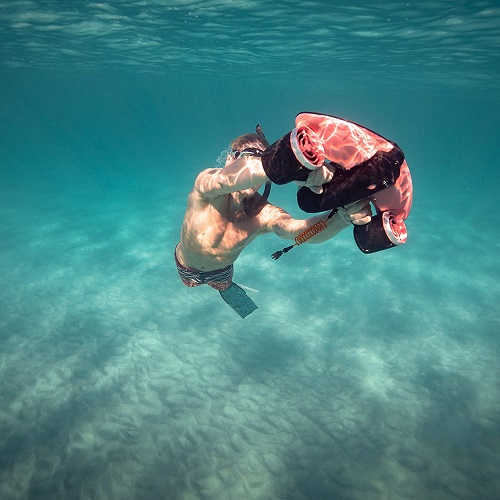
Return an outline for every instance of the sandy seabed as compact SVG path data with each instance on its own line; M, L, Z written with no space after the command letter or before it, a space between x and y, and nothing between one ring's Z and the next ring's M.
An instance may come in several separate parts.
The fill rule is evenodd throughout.
M425 222L414 215L414 240L404 247L370 256L360 254L348 233L324 245L299 248L276 263L268 257L283 243L272 235L257 242L242 255L236 267L235 281L261 291L251 295L260 308L243 321L208 286L189 290L179 282L171 256L179 228L170 222L180 218L184 201L153 199L148 206L122 194L114 203L91 200L84 211L76 203L54 202L42 210L27 209L8 214L9 224L3 231L0 374L0 498L157 499L497 499L500 495L500 426L498 321L494 312L499 300L495 248L478 245L483 254L473 256L467 241L473 232L464 219L452 242L456 253L444 255L438 249L446 238L437 231L432 246L417 237Z

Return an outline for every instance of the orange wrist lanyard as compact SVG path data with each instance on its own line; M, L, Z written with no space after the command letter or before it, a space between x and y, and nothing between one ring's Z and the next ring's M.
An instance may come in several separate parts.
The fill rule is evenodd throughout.
M287 247L282 250L276 252L272 254L272 258L275 260L279 259L284 253L288 253L291 249L307 241L320 232L327 228L327 223L330 218L337 213L338 209L339 208L333 209L325 220L321 220L317 222L298 235L294 240L295 244Z

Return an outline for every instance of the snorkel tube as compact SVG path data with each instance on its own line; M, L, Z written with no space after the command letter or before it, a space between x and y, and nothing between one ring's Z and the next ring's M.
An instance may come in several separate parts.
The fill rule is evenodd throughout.
M376 209L376 214L368 224L354 227L354 240L362 252L371 253L404 244L408 238L404 221L410 214L413 192L411 175L402 150L394 143L368 129L354 123L332 116L313 113L300 113L296 118L296 128L265 151L263 155L263 166L269 178L280 185L293 180L305 180L310 171L324 164L334 171L333 179L323 186L323 191L320 195L305 187L300 188L297 195L298 206L305 212L312 213L334 210L367 197ZM266 163L266 155L274 160ZM286 150L286 154L277 154L281 150Z

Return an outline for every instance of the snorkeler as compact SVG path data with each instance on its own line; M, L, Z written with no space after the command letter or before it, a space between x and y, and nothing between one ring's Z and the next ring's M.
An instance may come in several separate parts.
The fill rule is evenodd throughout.
M261 128L258 124L255 133L243 134L232 141L223 168L212 168L202 171L197 177L188 198L188 204L181 230L180 241L175 249L174 256L180 278L186 286L193 287L205 284L219 291L223 299L243 318L258 308L242 289L232 281L234 263L244 248L260 235L273 233L284 239L293 240L308 229L326 219L329 213L317 215L304 220L293 219L284 209L267 202L271 182L282 184L293 181L319 195L323 192L323 187L332 181L335 170L323 161L313 164L292 148L293 142L280 140L270 146ZM321 243L331 238L350 225L365 225L371 221L371 208L367 199L357 200L335 210L321 231L307 239L307 243ZM257 192L264 183L266 187L263 196Z

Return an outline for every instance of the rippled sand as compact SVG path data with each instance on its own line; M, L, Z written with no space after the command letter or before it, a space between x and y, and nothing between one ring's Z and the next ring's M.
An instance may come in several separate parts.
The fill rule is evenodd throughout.
M156 194L144 206L142 195L121 193L113 201L74 192L73 203L87 199L86 212L75 211L68 199L53 199L44 210L23 209L12 215L3 235L10 235L2 259L2 350L0 356L0 495L4 498L164 498L168 499L455 498L494 498L500 487L497 475L499 465L498 343L494 337L498 323L493 311L500 291L492 272L496 256L486 249L474 263L466 257L468 222L451 242L457 251L453 259L442 256L439 245L424 245L419 238L425 224L439 224L430 216L413 217L411 245L368 257L358 252L348 231L326 246L302 247L276 263L269 258L279 239L264 237L243 255L236 268L235 280L261 291L252 295L260 309L243 321L210 288L187 289L179 282L170 256L179 228L168 222L178 217L177 200Z

